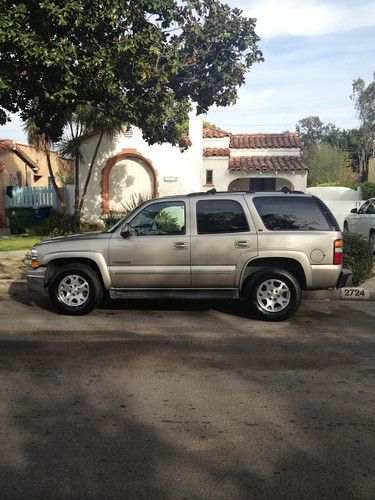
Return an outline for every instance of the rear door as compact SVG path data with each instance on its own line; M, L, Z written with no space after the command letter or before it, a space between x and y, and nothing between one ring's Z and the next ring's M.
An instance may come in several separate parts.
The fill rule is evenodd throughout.
M235 279L237 267L241 259L257 255L257 236L254 225L244 200L242 196L231 196L229 192L227 197L206 197L201 199L192 197L191 202L192 224L191 247L191 265L192 287L201 288L232 288L236 286Z

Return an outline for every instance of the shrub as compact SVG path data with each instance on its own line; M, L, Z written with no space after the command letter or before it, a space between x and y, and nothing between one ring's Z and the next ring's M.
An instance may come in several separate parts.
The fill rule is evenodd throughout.
M121 215L108 214L110 215L104 217L103 216L101 220L104 222L106 229L110 229L111 228L124 217L125 214Z
M373 266L373 254L372 249L367 239L360 234L348 232L344 232L344 258L343 262L344 266L352 270L353 274L353 285L358 285L371 277Z
M139 193L132 193L128 199L123 203L120 202L123 208L123 212L110 212L110 214L103 217L101 219L104 223L107 229L109 229L115 225L118 222L126 215L134 210L141 204L150 199L150 197L146 195Z
M375 197L375 183L369 182L363 182L359 184L362 191L362 199L365 200Z
M79 231L77 224L73 216L69 215L62 216L53 216L46 218L35 225L29 227L25 230L29 235L36 236L47 236L51 237L62 236L74 233Z

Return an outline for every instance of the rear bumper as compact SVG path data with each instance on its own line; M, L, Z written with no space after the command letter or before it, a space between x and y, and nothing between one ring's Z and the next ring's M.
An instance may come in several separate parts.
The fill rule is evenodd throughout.
M338 288L342 288L348 286L350 286L352 282L352 272L350 269L344 268L343 268L340 274L336 287Z
M45 289L45 282L47 267L40 267L35 269L30 267L27 271L27 283L30 290L39 293L44 293Z

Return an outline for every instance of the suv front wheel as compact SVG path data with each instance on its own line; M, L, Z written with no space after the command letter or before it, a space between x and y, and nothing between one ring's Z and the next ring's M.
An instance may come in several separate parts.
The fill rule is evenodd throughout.
M71 315L83 315L93 310L103 300L103 288L100 280L97 274L91 267L84 264L76 264L72 263L64 266L57 270L48 287L49 296L52 304L60 313Z
M273 268L257 272L250 276L245 285L244 293L246 298L249 303L251 311L259 318L268 321L280 321L285 320L292 316L298 309L301 301L301 287L297 279L290 273L282 269Z

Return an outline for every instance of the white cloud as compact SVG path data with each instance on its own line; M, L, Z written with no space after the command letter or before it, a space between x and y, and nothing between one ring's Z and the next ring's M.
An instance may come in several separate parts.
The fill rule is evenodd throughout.
M263 38L272 38L285 35L300 36L313 36L347 31L363 27L375 26L375 2L365 2L356 1L344 4L343 2L331 3L314 0L256 0L249 9L248 5L243 11L246 16L258 18L256 32Z

